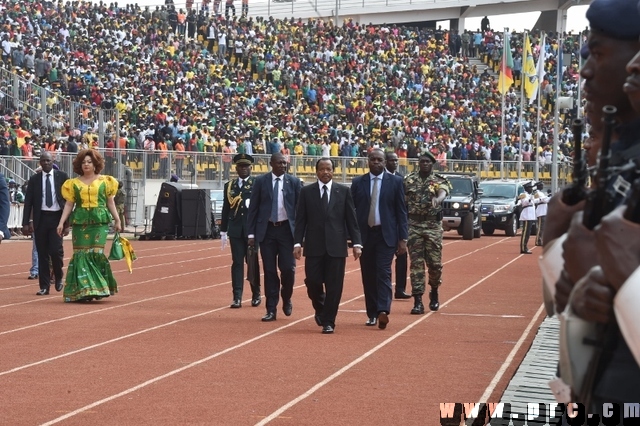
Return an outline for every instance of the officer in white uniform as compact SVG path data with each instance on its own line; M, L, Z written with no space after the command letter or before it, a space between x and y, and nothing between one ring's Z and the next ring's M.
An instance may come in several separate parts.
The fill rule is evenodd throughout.
M522 224L522 232L520 246L521 254L532 254L527 247L532 224L536 219L536 212L535 208L536 202L532 193L533 191L533 182L528 182L523 185L525 192L519 195L519 198L516 205L522 207L519 220Z
M544 184L540 181L535 184L536 189L533 194L535 203L537 203L535 211L537 220L537 230L535 246L542 246L543 244L542 238L545 220L547 215L548 203L550 198L543 189L544 189Z

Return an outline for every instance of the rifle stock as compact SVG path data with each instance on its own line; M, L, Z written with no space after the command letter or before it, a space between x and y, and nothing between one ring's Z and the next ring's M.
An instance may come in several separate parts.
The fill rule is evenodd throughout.
M608 181L611 173L609 169L611 139L615 122L616 107L612 106L604 106L603 111L604 115L603 119L604 123L604 128L600 151L599 165L596 177L596 182L597 186L595 190L590 192L587 197L587 202L584 210L583 225L588 229L592 230L598 225L601 219L613 209L613 198L607 190Z
M567 205L572 206L587 198L587 192L586 187L588 175L582 151L582 136L584 124L583 120L579 119L574 119L572 125L572 129L574 144L574 149L573 172L572 171L573 183L563 190L562 195L562 201Z

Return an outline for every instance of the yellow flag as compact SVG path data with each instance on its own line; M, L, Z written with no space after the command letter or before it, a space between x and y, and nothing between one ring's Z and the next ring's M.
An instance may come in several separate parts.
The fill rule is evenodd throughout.
M136 255L130 242L126 238L120 237L120 239L123 251L128 268L130 273L132 273L132 262L137 259Z
M525 94L530 103L536 98L539 84L537 71L532 52L531 44L529 36L526 36L523 55L523 67L522 71L523 77Z

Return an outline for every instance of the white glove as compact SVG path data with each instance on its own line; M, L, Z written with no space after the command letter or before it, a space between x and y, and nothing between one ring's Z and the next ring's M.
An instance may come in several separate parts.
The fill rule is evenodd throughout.
M227 245L227 232L221 232L221 250L225 250L225 249Z

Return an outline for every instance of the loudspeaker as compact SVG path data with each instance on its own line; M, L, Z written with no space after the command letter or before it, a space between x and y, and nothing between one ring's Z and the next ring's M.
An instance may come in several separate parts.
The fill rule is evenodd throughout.
M170 236L177 237L181 235L181 196L182 186L174 183L166 182L162 184L158 197L152 223L151 236Z
M212 235L211 214L211 202L208 191L204 189L182 189L182 236L185 238L208 238Z

